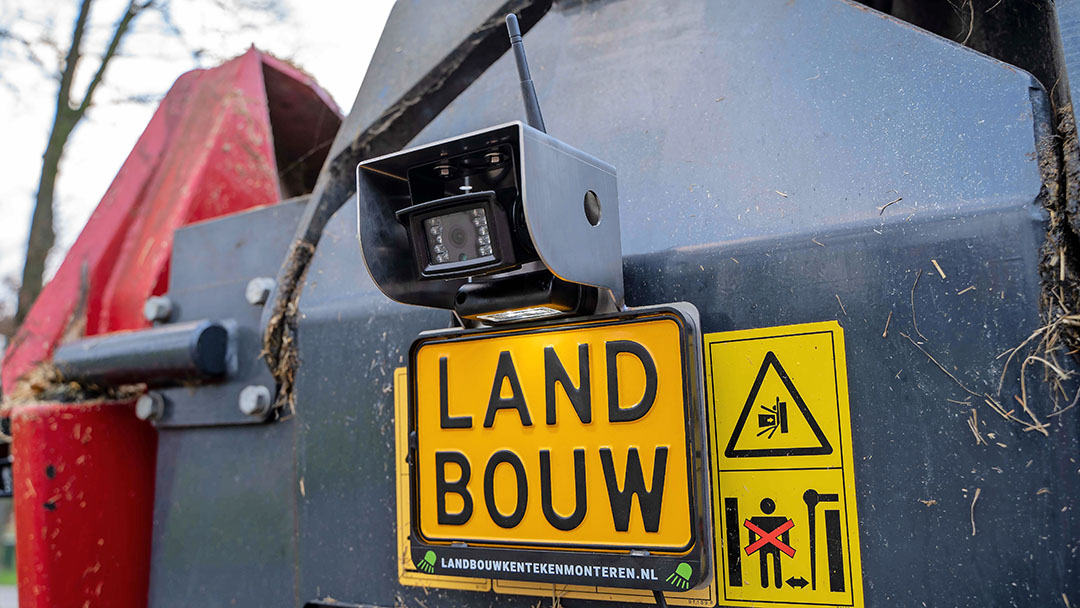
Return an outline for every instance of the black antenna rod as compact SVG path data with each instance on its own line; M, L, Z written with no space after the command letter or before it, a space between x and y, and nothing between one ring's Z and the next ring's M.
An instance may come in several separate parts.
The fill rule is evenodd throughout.
M506 22L516 62L528 125L546 134L546 131L534 85L529 71L518 20L515 14L511 13L506 16Z

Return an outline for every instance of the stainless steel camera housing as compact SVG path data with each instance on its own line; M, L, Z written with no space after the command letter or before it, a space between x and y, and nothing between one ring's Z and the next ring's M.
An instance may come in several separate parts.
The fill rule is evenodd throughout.
M358 232L367 270L380 289L391 298L402 303L456 310L461 296L510 279L549 273L556 285L569 284L598 292L588 311L570 309L567 314L619 308L624 300L616 173L614 167L521 122L514 122L364 161L357 167ZM423 220L481 206L485 209L493 251L483 259L451 260L446 263L432 262L433 246L424 241ZM469 309L472 317L507 310L496 296L485 300L481 309ZM529 305L542 306L545 295ZM468 282L471 288L458 293Z

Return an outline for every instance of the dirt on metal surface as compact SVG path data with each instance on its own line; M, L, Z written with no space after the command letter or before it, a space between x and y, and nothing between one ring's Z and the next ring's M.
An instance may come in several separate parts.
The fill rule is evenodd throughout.
M1080 322L1067 319L1080 313L1080 147L1072 104L1059 109L1058 136L1044 138L1039 142L1040 164L1047 192L1042 201L1049 214L1047 237L1041 253L1040 272L1043 283L1043 306L1048 324L1060 319L1066 319L1057 333L1067 346L1067 351L1076 356L1080 345ZM1060 139L1060 148L1056 145Z
M299 363L295 341L300 291L299 287L302 283L315 249L314 245L298 239L291 246L286 264L286 271L283 275L284 281L278 290L273 313L264 334L262 355L265 359L279 385L278 394L274 406L282 415L292 414L295 401L293 386L296 369Z
M141 384L115 387L104 387L65 380L57 368L50 363L46 362L38 365L21 377L0 407L0 414L9 416L13 410L28 405L42 402L86 405L107 402L123 402L131 400L146 392L146 386Z
M1002 380L1014 360L1019 363L1021 386L1020 404L1027 409L1024 374L1028 366L1035 365L1045 369L1045 378L1050 384L1055 404L1054 415L1076 404L1076 396L1066 391L1065 386L1071 378L1068 359L1080 363L1080 210L1080 146L1072 104L1058 109L1057 134L1043 136L1037 143L1044 188L1040 201L1049 214L1046 239L1041 249L1039 270L1042 287L1041 305L1044 324L1016 348L1003 354L1008 355Z

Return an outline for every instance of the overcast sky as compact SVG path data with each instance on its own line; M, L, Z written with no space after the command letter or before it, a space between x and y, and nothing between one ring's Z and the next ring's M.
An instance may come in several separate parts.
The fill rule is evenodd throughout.
M69 142L58 181L56 226L59 240L50 260L50 274L59 264L64 250L72 244L148 122L161 97L181 74L196 67L211 67L245 51L251 45L291 61L315 77L346 113L351 106L392 5L392 0L279 0L282 17L254 11L239 15L219 9L221 4L238 0L172 0L172 20L186 35L183 40L171 34L158 13L143 13L122 49L123 55L110 64L105 83L95 96L96 102ZM5 46L0 53L0 279L21 277L26 241L44 146L53 115L57 85L40 68L20 58L16 47ZM66 49L79 2L75 0L0 0L0 24L31 40L49 36ZM96 0L91 15L91 26L84 44L88 56L81 63L74 90L83 89L96 67L96 57L106 45L112 26L127 3L123 0ZM55 53L42 43L35 49L48 68L55 64ZM0 299L13 307L14 293L0 285ZM148 94L154 97L151 103L132 103L126 99ZM209 52L197 60L192 58L191 48L206 48Z

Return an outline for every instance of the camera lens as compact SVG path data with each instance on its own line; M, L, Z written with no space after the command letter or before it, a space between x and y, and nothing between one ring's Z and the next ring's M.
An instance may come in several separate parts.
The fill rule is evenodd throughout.
M424 220L424 226L427 236L430 260L436 264L471 261L494 254L492 240L487 221L487 212L482 206L457 210Z

